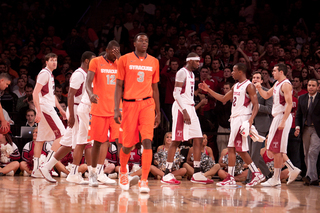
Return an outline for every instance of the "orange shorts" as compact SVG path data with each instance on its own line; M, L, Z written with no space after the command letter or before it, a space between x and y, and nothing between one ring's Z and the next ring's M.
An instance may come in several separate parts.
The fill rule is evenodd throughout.
M141 141L148 139L153 140L155 113L155 104L153 98L149 98L149 99L141 101L132 102L124 101L123 104L123 118L121 124L123 131L122 143L124 147L131 147L135 145L135 144L139 142L139 131L141 136Z
M119 137L119 129L120 125L115 122L113 116L108 117L104 117L92 115L89 116L91 116L89 126L88 137L88 141L94 140L103 143L109 140L114 140ZM108 131L110 131L110 137L108 137Z

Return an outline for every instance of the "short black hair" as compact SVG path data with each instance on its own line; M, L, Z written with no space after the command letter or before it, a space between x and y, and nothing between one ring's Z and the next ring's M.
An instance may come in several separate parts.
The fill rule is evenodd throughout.
M275 68L277 65L279 72L282 71L283 71L283 74L286 75L287 73L287 66L288 65L279 63L274 66Z
M115 40L112 40L108 43L107 48L108 49L110 50L114 47L120 47L119 43Z
M310 79L308 81L309 84L309 81L314 81L318 84L316 85L319 86L318 80L314 78Z
M247 70L247 66L245 64L241 63L238 63L233 66L237 66L237 69L241 71L245 74L246 74Z
M86 51L82 54L81 59L81 63L83 63L87 58L90 62L90 59L93 57L91 56L96 56L95 53L94 53L90 51Z
M136 34L134 38L134 42L136 42L138 37L143 35L147 37L149 39L146 33L141 32L137 34Z

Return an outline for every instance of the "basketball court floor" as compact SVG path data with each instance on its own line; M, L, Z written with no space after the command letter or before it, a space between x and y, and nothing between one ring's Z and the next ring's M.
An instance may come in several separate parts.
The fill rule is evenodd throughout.
M69 184L65 178L57 178L58 184L52 184L43 179L36 179L29 177L16 176L12 177L8 176L0 177L0 213L22 213L26 212L47 213L76 213L93 212L97 213L104 212L135 212L148 213L158 212L163 213L178 212L189 213L200 212L237 212L241 213L258 212L274 213L283 212L313 213L320 212L320 186L303 186L303 182L296 182L288 186L283 183L281 187L275 188L269 188L258 186L251 188L245 187L242 183L238 182L238 186L234 188L228 188L216 187L215 183L211 185L194 184L187 180L183 180L181 185L177 186L167 185L161 184L160 180L149 180L149 186L151 190L149 194L139 194L138 190L138 186L133 186L128 192L122 192L119 186L112 186L100 185L94 188L88 186Z

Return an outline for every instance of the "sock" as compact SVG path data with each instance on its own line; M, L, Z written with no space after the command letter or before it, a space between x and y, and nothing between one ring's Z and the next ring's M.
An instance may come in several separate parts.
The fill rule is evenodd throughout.
M48 162L44 164L44 167L48 169L50 171L58 161L53 155Z
M120 156L119 154L120 160L120 172L123 174L128 172L127 168L127 164L130 157L130 152L129 154L125 154L121 148L120 152Z
M72 164L71 163L71 167L70 174L74 175L78 174L78 165Z
M92 166L91 165L87 167L89 175L89 177L92 172Z
M103 168L104 168L102 164L97 164L97 168L96 166L97 170L97 174L99 175L103 174Z
M96 173L96 167L92 167L91 170L92 175L94 173Z
M33 157L33 161L34 165L33 167L33 171L37 170L39 167L39 158L37 157Z
M249 168L252 173L256 172L260 172L259 171L253 161L252 163L248 165Z
M285 163L285 164L287 167L290 173L291 172L295 169L293 168L295 168L290 159L288 159Z
M142 173L141 180L145 180L146 181L148 177L149 174L152 161L153 154L152 153L152 149L144 149L143 152L141 162L142 160Z
M228 166L228 174L229 174L234 177L234 174L235 166Z
M280 179L281 168L274 168L274 177L273 175L274 179L274 180L278 181L282 181Z
M170 173L171 168L172 170L173 162L166 162L166 169L170 170L169 171Z
M200 169L200 161L194 161L193 163L194 167L199 167Z
M51 150L51 152L50 150L47 156L46 161L47 162L48 162L54 154L55 152Z

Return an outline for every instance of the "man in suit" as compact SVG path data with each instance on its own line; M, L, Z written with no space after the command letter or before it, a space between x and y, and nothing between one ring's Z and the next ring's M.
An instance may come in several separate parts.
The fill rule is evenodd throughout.
M308 93L300 96L298 102L298 107L295 120L296 126L295 136L297 137L301 131L302 135L303 145L304 148L305 162L307 166L307 171L306 175L303 179L305 185L319 185L317 170L317 166L316 166L320 149L320 95L317 91L318 83L316 79L310 79L307 86Z
M257 94L259 106L258 114L256 116L254 120L254 124L260 136L266 136L267 133L269 129L271 122L271 116L270 118L272 108L273 98L271 97L268 99L263 99L257 90ZM260 151L263 144L263 142L253 142L251 138L249 140L249 152L253 161L261 171L266 177L267 179L272 177L272 173L269 170L260 154ZM263 83L262 74L257 71L252 74L252 83L254 84L258 83L262 84ZM250 182L251 176L251 172L249 171L248 173L246 182ZM268 89L264 87L261 88L266 91L268 90Z

